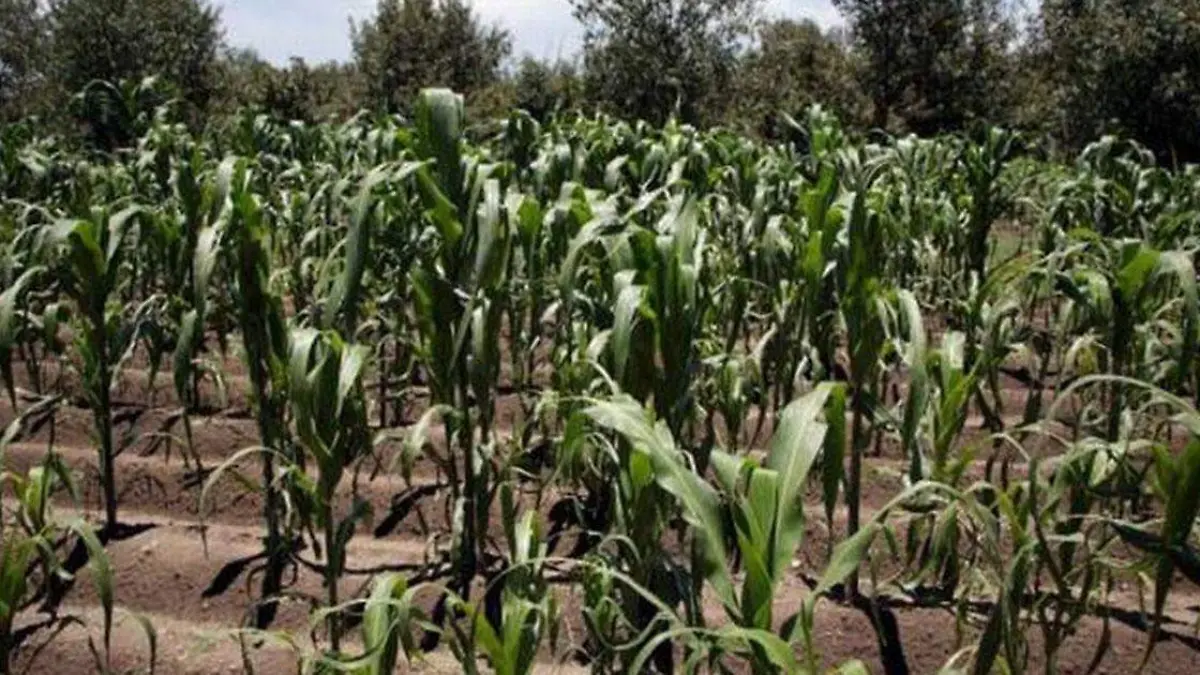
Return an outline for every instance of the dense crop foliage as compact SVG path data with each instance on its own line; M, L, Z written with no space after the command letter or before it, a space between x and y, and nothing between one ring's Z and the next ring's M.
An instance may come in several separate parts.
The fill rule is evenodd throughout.
M392 673L398 661L441 643L468 669L527 674L538 661L569 653L604 671L820 672L826 665L813 626L824 598L867 612L890 672L906 672L894 610L902 604L949 607L965 629L952 669L979 673L1054 670L1059 648L1085 618L1110 622L1118 583L1149 594L1147 632L1158 633L1171 588L1200 580L1195 522L1200 506L1200 307L1194 257L1200 242L1200 173L1164 170L1136 145L1105 138L1065 167L1026 157L1020 137L995 129L980 137L852 142L819 107L797 123L803 144L764 145L726 132L578 117L542 125L524 114L474 128L455 93L425 90L408 120L359 117L339 126L286 123L247 114L197 137L163 113L136 115L136 143L100 157L12 126L0 135L0 280L0 369L13 415L51 415L61 393L78 393L93 415L106 536L118 531L112 389L133 360L169 370L203 515L215 485L233 476L261 496L264 546L244 635L266 636L295 569L319 571L326 593L312 602L316 649L296 648L310 672ZM439 478L425 493L430 510L444 510L423 565L381 574L348 598L349 541L374 520L359 479L391 472L407 483L422 462ZM35 562L36 542L80 536L103 565L93 530L46 518L47 494L65 474L50 445L44 470L4 478L21 497L4 511L0 647L28 590L10 569L55 570L53 548ZM202 467L189 420L235 385L245 398L259 438L215 467ZM892 460L892 492L872 503L866 459ZM799 579L809 583L803 601L781 608L778 589ZM237 384L221 368L231 360L242 366ZM820 565L796 569L800 551ZM3 443L23 434L19 419Z

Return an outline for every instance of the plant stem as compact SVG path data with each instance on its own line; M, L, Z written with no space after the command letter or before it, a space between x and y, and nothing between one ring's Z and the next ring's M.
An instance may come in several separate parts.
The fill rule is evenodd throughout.
M380 344L379 351L378 378L378 388L379 424L381 429L387 428L388 417L387 414L387 380L389 373L387 361L387 349L386 340Z
M6 675L10 672L9 667L9 658L11 649L10 645L11 633L11 618L0 619L0 675Z
M325 532L326 578L328 607L332 610L337 607L339 603L338 582L341 565L341 553L337 549L333 502L335 490L330 489L325 496L325 517L326 523ZM336 654L340 648L340 621L336 612L331 610L328 616L328 631L331 648Z
M106 532L114 533L117 523L117 496L115 488L114 451L112 432L111 401L110 396L110 370L108 355L108 342L102 309L98 317L93 314L92 340L97 352L97 381L95 385L98 407L93 413L100 441L100 465L103 496L105 503Z
M263 476L265 492L264 509L264 516L267 526L266 550L267 556L267 563L261 588L264 603L260 605L257 615L257 628L264 629L271 623L275 614L275 596L281 591L283 568L282 541L278 516L278 495L273 485L274 479L274 457L268 452L263 459Z
M469 600L471 582L477 570L476 546L480 543L476 513L476 501L479 497L478 477L475 470L474 454L466 368L464 363L458 369L459 380L458 393L460 416L458 432L459 446L462 455L464 472L463 476L464 482L461 498L463 502L463 527L460 548L461 559L458 574L458 591L463 600Z
M847 478L846 497L848 510L847 523L847 538L854 536L860 528L860 511L861 491L862 457L868 442L863 424L863 410L864 404L861 386L856 386L853 395L853 407L852 438L850 458L850 470ZM847 597L852 600L859 596L859 575L856 568L847 581Z
M274 456L272 452L265 452L263 456L262 470L264 497L263 512L267 527L266 544L267 563L264 572L261 588L263 602L259 606L256 618L256 628L265 629L271 622L276 614L275 598L281 590L285 559L279 519L280 503L278 491L275 486ZM259 401L259 431L264 447L274 451L280 450L279 441L283 438L280 429L282 422L277 413L268 388L265 370L259 357L252 357L250 361L252 381Z
M197 475L200 476L202 469L201 463L195 451L193 431L191 425L189 411L186 402L181 409L181 415L184 428L185 436L186 451L183 455L185 470L188 469L189 462L189 458L196 460L196 467Z

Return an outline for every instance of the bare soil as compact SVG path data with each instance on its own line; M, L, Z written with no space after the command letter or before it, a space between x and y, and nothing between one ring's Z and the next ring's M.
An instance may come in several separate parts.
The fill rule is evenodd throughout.
M236 635L253 605L257 585L246 574L230 575L231 563L251 559L262 550L261 502L230 474L212 486L201 507L201 482L183 462L183 431L168 373L162 371L152 383L142 365L134 362L116 393L120 454L116 463L122 522L145 527L137 536L108 544L116 581L117 623L112 637L111 666L116 672L136 672L148 665L146 637L131 614L143 615L157 630L158 673L241 673L248 662L260 673L295 672L296 651L275 640L245 640L245 654ZM447 490L434 462L418 459L409 483L385 466L372 467L342 486L372 503L375 519L352 539L343 596L358 594L375 571L412 569L436 557L448 527ZM23 471L41 461L50 445L78 475L81 502L60 499L61 508L94 516L101 508L91 413L76 398L61 408L54 419L9 448L5 461L9 468ZM208 469L257 441L244 393L245 383L235 359L229 360L225 402L212 388L204 391L210 413L192 418L195 450ZM86 572L77 579L60 610L60 615L79 617L38 653L29 672L36 674L89 672L95 664L88 643L102 644L100 610ZM934 673L971 640L973 626L961 635L952 609L896 608L905 656L913 673ZM884 670L868 616L861 610L826 600L818 606L815 642L826 665L852 658L863 659L875 674ZM1170 600L1168 634L1150 657L1144 673L1200 673L1200 643L1190 630L1200 616L1200 592L1181 584ZM839 512L830 533L816 489L808 498L808 534L794 564L794 573L777 595L776 616L795 613L810 591L805 579L820 573L829 541L841 538L844 515ZM1138 623L1138 600L1132 588L1123 587L1112 596L1121 620L1111 622L1111 648L1095 673L1135 673L1142 661L1149 635ZM300 567L289 581L290 602L284 605L273 628L305 649L312 649L308 599L322 596L321 580L313 570ZM905 465L897 448L883 443L880 454L866 458L864 513L878 510L902 489ZM1090 617L1059 653L1057 673L1086 673L1104 629L1101 620ZM582 642L578 597L566 584L558 588L564 610L563 635ZM443 649L406 668L414 672L456 672L460 669ZM509 393L498 398L500 427L511 430L522 422L518 397ZM541 672L578 672L585 667L546 655ZM769 419L758 439L751 436L756 420L745 421L742 443L761 448L771 432ZM1007 382L1006 408L1019 413L1025 389ZM982 445L988 434L973 419L964 438ZM34 647L51 635L45 629L23 650L21 668L29 664ZM1031 664L1041 670L1040 636L1032 635ZM725 619L718 603L707 602L709 619L718 626ZM0 404L0 427L15 419L7 399ZM418 397L402 417L413 423L424 404ZM982 478L985 452L981 452L968 474ZM558 496L547 492L538 508L545 514ZM47 617L31 613L20 618L23 626ZM445 446L439 428L434 430L433 446ZM257 465L249 460L243 468L252 477ZM302 551L301 558L320 560L314 551ZM58 378L71 389L71 376Z

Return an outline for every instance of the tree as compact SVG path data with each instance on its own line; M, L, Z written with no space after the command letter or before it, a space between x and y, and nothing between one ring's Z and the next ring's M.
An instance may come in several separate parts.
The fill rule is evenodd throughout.
M979 118L994 122L1007 113L1005 72L1015 30L1009 0L832 0L848 21L861 59L861 79L873 106L874 127L910 130L922 134L956 130Z
M247 107L257 109L280 120L297 120L309 123L324 121L333 118L343 119L357 112L362 97L359 73L352 63L326 62L313 65L298 57L291 58L287 66L277 67L259 56L252 48L225 49L219 61L219 96L211 107L214 115L232 115Z
M660 123L676 112L684 122L695 123L719 119L737 57L751 33L753 19L759 7L759 0L571 0L575 16L584 26L585 81L590 98L619 114Z
M219 115L231 115L246 107L262 106L268 90L276 76L276 68L262 57L253 48L225 47L220 52L216 67L216 91L214 99L210 105L210 112Z
M39 9L37 0L0 0L0 120L20 118L32 112L31 92L43 78L42 65L44 61L47 37L44 17Z
M1190 0L1042 0L1040 33L1035 39L1036 62L1043 64L1051 90L1049 115L1055 120L1055 132L1069 148L1076 149L1104 133L1123 133L1144 142L1166 160L1200 161L1200 4Z
M836 33L825 34L816 23L810 20L799 21L781 19L766 22L759 28L757 45L740 62L732 89L734 102L730 123L770 137L778 134L782 112L797 116L815 103L829 108L845 121L851 122L859 120L867 104L855 80L852 55Z
M214 94L217 54L222 38L219 11L203 0L52 0L49 14L52 32L51 67L56 78L70 92L79 91L95 79L117 83L123 80L138 81L156 75L170 85L196 111L203 111Z
M303 121L309 123L320 121L332 116L341 117L352 113L355 101L354 85L356 74L352 65L329 62L311 66L303 59L292 57L287 68L273 69L266 85L261 104L269 113L282 119Z
M514 99L515 106L528 112L536 119L544 121L557 111L574 109L580 106L579 78L573 65L565 61L549 62L540 60L527 56L521 60L513 77Z
M393 111L406 111L421 89L432 86L448 87L468 97L500 79L500 66L511 50L511 38L507 31L497 26L485 26L464 0L379 0L375 17L352 26L351 33L355 62L363 77L368 103Z

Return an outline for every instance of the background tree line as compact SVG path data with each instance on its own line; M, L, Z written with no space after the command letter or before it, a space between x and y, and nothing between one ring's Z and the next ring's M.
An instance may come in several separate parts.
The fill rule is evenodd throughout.
M1200 160L1200 2L1185 0L833 0L845 24L827 30L810 21L765 16L759 0L568 0L585 31L581 53L563 61L514 58L511 34L502 26L485 24L466 0L379 0L374 17L349 25L353 57L346 63L309 64L297 58L282 66L226 44L219 11L204 0L0 0L0 119L35 117L70 128L72 107L62 104L95 80L137 80L154 74L193 123L249 106L283 117L308 121L347 116L362 109L401 114L420 88L440 84L464 92L476 115L489 116L519 106L542 118L564 111L601 111L659 122L671 117L697 125L725 125L767 137L788 133L782 113L797 114L815 102L834 110L851 129L929 135L997 124L1035 132L1069 151L1106 132L1134 136L1170 161Z

